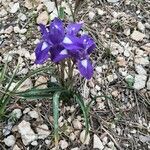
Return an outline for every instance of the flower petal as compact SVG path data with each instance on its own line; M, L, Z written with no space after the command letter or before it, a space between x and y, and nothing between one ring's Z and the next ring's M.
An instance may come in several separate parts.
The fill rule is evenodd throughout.
M65 50L63 46L59 45L50 49L52 50L50 51L51 53L51 57L52 61L56 63L57 62L59 62L63 60L64 59L69 57L68 51L66 49Z
M85 49L86 49L88 54L90 54L96 46L94 41L91 37L87 35L83 35L82 37L81 35L81 40L83 44Z
M67 33L67 34L72 35L76 35L79 31L81 29L82 25L81 23L72 23L68 25L66 29Z
M78 37L70 35L66 35L62 43L65 48L66 49L71 50L75 50L82 49L82 44L80 43L80 39Z
M65 35L62 21L60 19L56 18L55 18L52 23L51 22L49 29L50 29L50 33L49 31L50 35L49 36L52 43L54 44L58 44L62 42L64 38Z
M40 29L40 31L42 34L43 35L48 33L46 26L40 23L39 25Z
M78 70L79 70L82 76L89 80L92 76L93 74L93 68L91 63L89 59L85 59L83 60L79 60L77 66L78 66Z
M48 43L42 41L41 43L40 41L39 45L38 43L36 48L35 51L36 58L35 63L38 64L42 64L49 58L49 54L48 54L50 47L48 44Z

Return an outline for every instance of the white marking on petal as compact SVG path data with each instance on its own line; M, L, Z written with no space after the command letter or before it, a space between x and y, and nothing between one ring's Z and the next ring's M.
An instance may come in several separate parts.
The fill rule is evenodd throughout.
M45 42L43 42L41 50L43 50L47 48L48 46L49 45Z
M67 37L65 37L63 41L65 44L72 44L72 41Z
M73 27L72 30L75 30L75 27Z
M86 68L87 68L87 60L85 59L81 61L82 66Z
M60 54L61 55L67 55L68 53L69 52L65 49L61 51Z
M58 25L55 25L54 24L55 28L59 29Z

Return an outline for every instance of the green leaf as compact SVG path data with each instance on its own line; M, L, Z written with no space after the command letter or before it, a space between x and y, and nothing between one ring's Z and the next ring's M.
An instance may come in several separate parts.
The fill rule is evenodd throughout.
M52 93L54 93L58 91L62 91L63 89L59 87L50 87L52 88L41 89L37 89L33 88L29 90L22 92L15 93L15 95L23 98L36 99L47 98L52 97Z
M89 114L89 110L87 106L85 106L84 101L80 95L78 94L76 94L74 95L75 99L81 108L81 110L82 110L85 121L85 125L86 129L85 140L87 136L89 131L89 116L88 112Z
M58 13L59 18L63 20L65 15L64 11L64 7L60 7Z
M6 73L7 67L7 62L6 62L1 72L0 73L0 83L3 81Z
M33 71L28 74L18 82L18 84L14 87L13 92L15 92L25 80L38 73L49 70L51 69L52 71L52 67L50 66L46 67L48 66L40 68L39 68Z
M54 133L55 145L57 146L58 145L59 135L58 131L59 131L58 123L59 113L59 100L61 93L61 91L57 92L53 95L53 111L54 125Z

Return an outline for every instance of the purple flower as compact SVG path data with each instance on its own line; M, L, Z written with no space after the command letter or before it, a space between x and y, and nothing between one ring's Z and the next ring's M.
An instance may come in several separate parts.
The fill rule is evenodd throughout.
M65 36L65 33L62 21L60 19L56 18L55 18L51 24L49 25L51 26L46 27L42 24L38 25L40 26L40 30L42 34L42 38L40 42L39 44L38 42L36 49L35 48L36 59L35 63L40 64L44 63L49 57L50 57L53 62L58 62L68 57L69 57L68 52L69 51L65 50L62 44L62 42Z
M90 79L92 77L93 73L93 68L91 62L89 58L89 56L95 47L96 47L94 42L92 38L87 35L82 35L84 36L79 37L68 35L66 35L63 41L63 44L66 49L68 49L69 53L72 55L75 60L77 64L78 70L80 71L81 75L85 77L86 79Z
M35 48L36 59L35 63L38 64L43 64L50 57L53 62L57 63L65 59L65 58L72 57L74 61L76 61L77 66L82 76L83 76L87 79L91 78L93 74L93 68L89 58L89 56L95 47L95 44L92 38L87 35L85 35L79 36L78 33L82 27L82 23L73 23L69 24L66 28L66 33L63 26L63 22L59 19L55 18L48 27L42 24L39 25L42 36L41 40L37 45L36 50Z

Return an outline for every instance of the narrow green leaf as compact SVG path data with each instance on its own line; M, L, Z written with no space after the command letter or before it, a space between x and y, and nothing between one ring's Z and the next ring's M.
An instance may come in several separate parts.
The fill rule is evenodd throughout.
M7 67L7 62L6 62L0 74L0 83L3 81L6 73Z
M43 71L49 70L53 68L49 66L47 67L45 67L39 68L33 71L28 74L22 79L18 82L18 84L14 87L13 92L15 92L24 81L34 75Z
M89 116L87 107L86 107L82 98L79 94L75 94L74 97L75 95L75 99L81 108L81 110L82 110L85 121L85 125L86 129L85 140L87 136L89 131Z
M59 100L61 92L61 91L57 92L53 95L53 111L54 125L54 133L55 145L57 146L58 145L59 135L58 131L59 129L58 125L59 111Z
M65 15L64 11L64 7L60 7L59 10L58 14L59 18L63 20Z
M52 88L40 89L35 89L35 88L22 92L15 93L15 95L23 98L35 99L40 98L38 99L42 98L45 98L52 97L52 93L54 93L58 91L62 91L62 89L57 87L50 87Z

